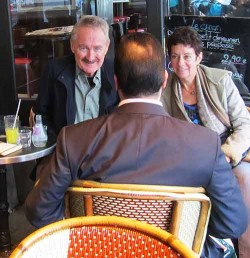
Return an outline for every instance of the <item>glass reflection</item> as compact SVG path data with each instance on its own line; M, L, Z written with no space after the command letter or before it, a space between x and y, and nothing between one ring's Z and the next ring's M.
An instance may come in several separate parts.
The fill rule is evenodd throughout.
M174 15L179 14L204 16L217 17L223 16L224 17L250 17L250 0L240 0L242 1L234 0L169 0L165 2L167 2L168 10L168 15Z
M19 98L24 98L33 99L37 97L38 87L41 74L48 60L56 57L66 55L70 53L70 46L69 42L71 26L84 14L95 14L95 0L10 0L10 9L12 26L13 38L14 57L16 77L16 88Z

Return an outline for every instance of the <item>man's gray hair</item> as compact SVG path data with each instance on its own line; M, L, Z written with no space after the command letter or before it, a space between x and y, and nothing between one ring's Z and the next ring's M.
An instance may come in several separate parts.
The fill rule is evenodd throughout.
M81 17L74 26L71 35L71 40L75 40L76 38L76 33L78 29L78 28L85 27L92 27L99 28L102 30L108 41L110 40L109 37L109 26L107 22L103 19L100 17L93 15L85 15Z

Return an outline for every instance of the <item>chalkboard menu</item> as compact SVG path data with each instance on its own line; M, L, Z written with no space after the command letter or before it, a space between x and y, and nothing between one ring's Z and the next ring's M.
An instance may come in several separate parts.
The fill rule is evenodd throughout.
M165 27L166 45L168 36L172 34L175 28L181 26L190 26L197 30L202 39L204 49L203 54L204 57L202 63L208 66L226 69L232 71L232 76L235 83L240 90L247 86L250 90L250 19L246 18L213 17L195 16L172 15L165 17Z

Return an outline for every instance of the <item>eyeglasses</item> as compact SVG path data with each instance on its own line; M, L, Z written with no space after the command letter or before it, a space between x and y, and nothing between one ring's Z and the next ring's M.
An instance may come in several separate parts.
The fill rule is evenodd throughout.
M180 61L180 59L184 60L186 62L191 62L195 60L196 58L196 56L192 54L186 54L182 55L172 54L171 57L171 62L178 61Z

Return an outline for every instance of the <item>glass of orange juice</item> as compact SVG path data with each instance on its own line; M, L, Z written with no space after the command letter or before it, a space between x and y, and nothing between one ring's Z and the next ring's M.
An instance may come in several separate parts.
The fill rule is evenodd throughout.
M4 116L4 123L5 127L6 139L7 143L16 144L18 144L19 140L19 120L18 116L15 123L15 115L6 115L8 116Z

